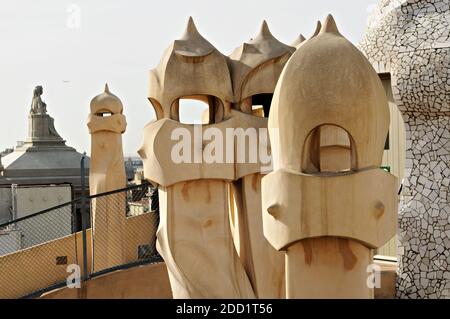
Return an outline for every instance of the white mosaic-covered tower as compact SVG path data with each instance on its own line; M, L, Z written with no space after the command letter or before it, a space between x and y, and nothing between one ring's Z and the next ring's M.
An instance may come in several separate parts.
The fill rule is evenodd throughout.
M405 178L403 186L399 216L399 272L397 282L397 295L401 298L450 298L450 146L450 13L449 0L382 0L370 19L368 29L360 47L379 73L390 72L393 95L405 122L406 134L406 145Z

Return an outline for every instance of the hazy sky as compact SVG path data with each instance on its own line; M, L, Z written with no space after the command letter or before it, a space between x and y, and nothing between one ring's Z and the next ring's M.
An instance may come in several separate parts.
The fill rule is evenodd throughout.
M229 55L234 48L256 35L263 19L267 20L272 33L282 42L289 44L301 33L308 37L314 31L316 19L323 20L328 13L333 13L342 34L355 44L360 40L364 32L368 15L376 4L377 0L279 0L275 1L257 0L224 1L188 0L180 1L124 0L88 0L84 1L44 0L0 0L0 97L1 119L0 149L14 146L17 140L24 140L27 134L27 115L29 110L34 86L43 84L44 90L43 99L46 103L49 114L55 118L56 129L68 144L80 151L90 153L90 138L86 123L91 98L103 91L104 82L108 82L111 91L121 98L128 124L124 139L124 152L128 155L135 155L142 142L142 127L155 117L153 109L147 99L148 71L157 64L165 48L182 35L189 15L193 16L199 32L224 54ZM80 8L79 25L76 14Z

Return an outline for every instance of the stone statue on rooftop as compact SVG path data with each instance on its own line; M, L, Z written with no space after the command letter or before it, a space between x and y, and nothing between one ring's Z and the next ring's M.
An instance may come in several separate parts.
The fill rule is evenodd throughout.
M47 104L42 101L41 96L43 94L43 90L42 86L36 86L33 93L33 98L32 100L30 113L33 114L46 114L46 105Z
M40 85L35 87L32 100L30 112L29 133L29 140L49 140L47 139L56 140L62 140L61 136L57 132L54 125L54 120L47 112L47 107L46 102L42 101L41 96L43 93L43 89Z

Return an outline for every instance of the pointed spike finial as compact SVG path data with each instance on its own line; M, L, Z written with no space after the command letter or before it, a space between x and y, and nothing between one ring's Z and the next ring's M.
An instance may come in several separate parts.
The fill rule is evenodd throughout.
M307 39L302 35L304 34L300 34L291 45L292 46L297 48Z
M105 83L104 92L110 94L111 93L109 89L108 83L107 82Z
M340 33L336 25L336 23L332 15L330 14L328 14L322 27L320 33L333 33L340 34Z
M260 30L260 35L266 36L270 36L271 34L268 24L266 20L263 20Z
M185 33L190 34L195 33L199 32L198 31L195 24L193 19L191 15L188 20L188 21Z
M317 21L316 26L316 28L312 36L310 37L312 38L318 35L321 30L322 25L320 21Z

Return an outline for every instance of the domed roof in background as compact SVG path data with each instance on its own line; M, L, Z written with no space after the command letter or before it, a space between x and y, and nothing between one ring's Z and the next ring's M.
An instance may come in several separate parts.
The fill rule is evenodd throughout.
M71 147L66 145L64 140L56 131L53 118L47 112L46 105L41 99L42 87L36 87L29 115L29 130L27 139L23 142L19 142L12 152L10 152L1 158L2 169L0 179L0 184L46 184L71 183L76 187L80 185L80 162L83 155ZM89 168L89 158L86 157L85 163L85 167ZM87 169L85 174L88 175Z

